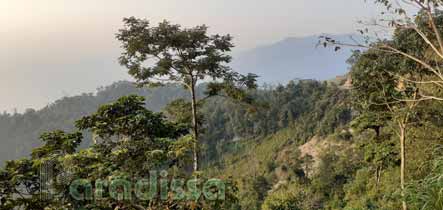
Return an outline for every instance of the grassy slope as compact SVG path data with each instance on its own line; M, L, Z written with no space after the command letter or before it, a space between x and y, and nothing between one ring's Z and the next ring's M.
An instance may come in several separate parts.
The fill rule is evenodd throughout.
M283 149L296 150L298 146L297 142L294 138L296 132L290 128L286 128L266 137L257 139L249 139L230 143L227 150L231 150L224 156L223 160L222 167L211 168L208 172L210 174L226 174L226 176L231 176L237 179L250 176L256 174L262 174L267 172L267 164L274 161L278 153L280 153Z

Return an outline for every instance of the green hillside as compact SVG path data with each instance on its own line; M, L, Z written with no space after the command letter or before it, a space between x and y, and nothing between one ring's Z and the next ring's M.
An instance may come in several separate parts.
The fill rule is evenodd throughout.
M293 81L284 86L264 87L250 93L256 100L259 105L254 108L235 103L222 97L216 97L207 101L200 111L204 118L203 143L204 177L219 177L234 181L239 189L236 195L239 200L237 208L252 210L257 209L390 209L399 209L398 171L400 166L397 136L392 134L395 124L388 122L378 133L373 129L366 129L358 112L352 109L352 91L341 86L345 80L322 82L311 80ZM25 114L3 115L3 124L16 125L24 130L2 132L5 140L8 135L16 137L6 143L15 144L22 150L14 152L6 149L1 153L5 159L9 159L26 156L32 148L42 144L37 140L41 133L54 129L74 130L73 122L92 113L101 104L124 95L137 94L147 97L145 108L162 111L168 102L187 96L179 86L169 86L153 89L139 89L127 82L120 82L99 91L96 95L86 94L81 96L65 98L39 111L29 111ZM438 174L442 163L439 158L442 135L439 118L426 118L427 120L412 127L409 135L415 139L407 145L409 161L407 169L411 187L415 186L415 180L425 180ZM440 103L430 103L426 112L432 114L441 109ZM85 132L84 148L91 144L91 133Z
M55 130L61 130L72 131L74 128L73 123L80 118L94 112L100 105L114 101L123 96L134 94L140 95L146 97L146 107L155 111L160 111L166 104L175 99L188 95L181 87L175 85L171 85L154 89L138 88L132 83L123 81L118 82L106 87L99 88L96 94L88 93L71 97L67 97L60 99L40 110L27 109L23 114L17 113L13 114L9 113L4 113L0 115L0 141L2 146L0 148L0 163L9 160L28 156L33 148L42 144L38 137L44 132ZM83 148L91 144L90 138L83 142Z
M340 209L352 210L369 209L397 209L401 207L399 202L400 192L397 187L400 180L396 175L400 169L400 163L397 150L399 145L395 136L390 135L389 129L384 130L381 135L383 140L378 140L374 131L358 131L347 124L326 135L306 137L299 127L303 126L304 120L296 120L293 124L272 134L263 137L239 140L225 145L223 158L205 171L210 176L224 175L222 177L234 179L240 188L239 197L242 209ZM415 129L411 132L414 137L414 142L409 143L407 149L409 155L408 180L422 180L429 176L428 182L441 183L438 179L441 175L442 163L440 159L442 134L439 127L430 125L425 132ZM410 189L428 190L421 181L410 181ZM439 196L439 193L429 191L423 196ZM414 201L420 206L421 202ZM411 200L415 199L411 193Z

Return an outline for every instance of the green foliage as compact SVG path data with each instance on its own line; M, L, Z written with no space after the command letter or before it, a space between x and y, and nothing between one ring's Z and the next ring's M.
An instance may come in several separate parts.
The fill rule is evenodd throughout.
M186 161L189 157L194 139L173 123L165 120L162 114L152 112L144 108L144 98L135 95L121 98L115 102L101 106L97 112L82 118L76 124L81 131L91 130L102 139L88 149L77 150L82 137L81 132L69 133L57 131L41 135L44 145L33 150L32 158L6 162L6 167L0 171L0 209L24 208L29 209L58 209L62 208L75 209L81 208L92 209L113 209L118 208L131 209L146 206L161 208L170 208L179 204L184 209L199 209L213 207L219 209L229 209L234 205L235 197L232 193L236 191L235 185L227 180L226 186L227 190L226 201L214 201L204 200L197 202L175 201L170 198L163 200L159 198L150 201L138 200L118 200L110 194L104 194L100 200L77 200L69 194L70 187L74 180L91 180L95 189L97 180L103 180L109 182L123 178L127 180L136 181L136 178L143 178L154 170L166 169L175 176L186 177ZM45 192L41 191L40 169L49 163L54 174L50 177L52 192L58 197L46 200L41 197Z
M207 102L207 105L203 108L203 112L208 113L206 120L208 124L207 131L207 139L223 139L246 138L269 135L283 128L290 127L294 121L304 121L305 123L298 124L299 128L293 128L299 130L300 139L308 139L316 134L325 135L332 133L338 128L344 125L350 120L351 116L350 110L346 103L348 93L339 89L336 85L310 80L292 81L286 86L270 87L267 89L256 91L253 94L257 101L263 101L267 103L266 106L258 106L256 111L251 112L247 107L241 107L228 101L223 101L222 97Z
M96 113L86 117L84 117L76 122L76 126L80 129L85 130L90 130L97 136L106 140L113 136L119 135L125 138L136 140L140 138L146 138L161 137L166 138L179 136L187 131L178 130L170 123L165 120L162 114L152 112L144 108L144 98L139 96L132 95L118 99L117 102L101 106Z
M43 133L55 130L61 130L69 132L75 132L74 122L80 118L93 113L97 110L100 105L112 102L123 96L134 94L143 96L149 100L145 100L145 107L151 110L157 111L161 111L166 104L176 99L190 96L180 86L171 84L156 88L148 89L140 89L130 82L123 81L117 82L107 87L99 88L96 94L85 94L69 97L65 97L55 102L40 110L29 110L22 114L12 114L6 113L0 114L0 139L2 143L2 147L0 147L0 165L4 165L5 161L24 157L31 153L32 149L42 145L38 138ZM86 133L80 147L85 148L92 144L92 136ZM202 95L204 91L199 89L197 95Z
M136 79L139 84L146 85L162 85L165 81L169 82L173 82L181 84L190 92L192 124L193 135L195 139L193 165L194 171L198 171L200 155L199 149L200 145L200 134L196 87L199 81L212 77L213 82L209 83L207 87L207 97L223 94L223 92L229 97L238 100L251 103L244 89L255 89L256 76L252 74L245 76L239 74L225 65L231 61L231 56L227 54L233 46L231 35L207 35L207 28L205 25L184 29L180 26L164 21L153 27L150 25L149 21L132 17L124 19L124 28L120 30L116 37L122 44L124 51L120 58L120 63L128 69L128 73ZM151 62L155 64L151 65L146 65Z
M122 42L122 46L125 51L120 58L120 63L129 69L129 73L139 81L146 84L158 83L155 78L166 77L169 81L184 82L186 84L197 78L186 77L191 75L201 79L207 76L214 78L222 78L230 70L222 63L228 63L232 58L224 53L230 51L233 46L231 42L232 37L228 35L224 36L217 35L207 36L207 27L203 25L188 29L182 29L180 25L172 24L166 21L159 23L157 27L152 27L148 21L132 17L124 19L125 27L117 34L117 39ZM152 55L156 61L155 65L151 67L145 67L143 64L150 59Z
M55 153L64 154L73 154L81 142L83 137L80 132L72 133L73 134L66 133L62 131L53 131L55 132L50 132L42 134L40 138L45 144L43 147L37 148L33 151L32 156L34 158L42 158L47 157Z
M443 161L441 157L434 159L432 171L424 179L415 181L410 183L408 187L407 195L408 201L412 204L411 209L431 210L432 209L443 209L443 175Z
M34 150L31 159L25 159L8 161L0 173L0 191L2 192L0 198L0 209L13 209L17 208L36 209L43 209L50 206L59 207L64 207L63 203L67 199L64 197L60 197L59 201L42 199L41 174L40 174L42 166L51 162L54 171L60 172L64 170L60 167L56 167L56 163L58 163L63 156L72 154L74 153L82 138L81 133L76 133L68 134L61 131L53 131L55 132L46 133L41 136L41 138L45 143L45 145ZM60 185L56 185L56 187L60 187Z
M296 184L291 184L289 186L272 193L267 197L262 207L263 210L306 210L315 209L320 207L316 202L310 203L309 200L316 200L312 196L313 194L303 186Z

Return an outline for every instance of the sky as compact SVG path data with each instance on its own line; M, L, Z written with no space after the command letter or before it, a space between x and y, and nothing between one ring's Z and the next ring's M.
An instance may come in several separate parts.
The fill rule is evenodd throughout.
M165 20L188 27L204 24L209 25L211 33L230 34L234 37L235 48L234 53L277 42L288 37L300 37L325 33L332 34L353 33L359 28L358 21L377 17L378 11L373 5L362 0L192 0L46 0L0 0L0 111L23 111L27 108L39 109L64 96L71 96L86 92L93 92L98 87L108 85L115 81L130 79L125 70L118 65L117 59L121 51L114 35L122 25L122 18L132 16L147 19L154 23Z

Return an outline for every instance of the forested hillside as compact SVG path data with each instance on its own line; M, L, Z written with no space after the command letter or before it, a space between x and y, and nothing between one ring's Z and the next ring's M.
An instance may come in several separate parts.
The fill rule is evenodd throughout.
M239 205L244 209L279 209L281 205L283 209L380 209L398 209L399 192L396 186L399 181L395 175L399 168L398 143L391 131L396 125L389 123L379 130L365 128L374 128L361 123L358 112L352 109L352 91L342 86L345 81L321 82L310 80L292 81L285 85L263 87L250 93L260 104L254 107L246 106L220 97L210 98L200 110L206 124L203 130L205 177L231 177L239 188ZM35 128L35 135L22 131L22 149L27 150L42 144L37 140L44 129L58 129L73 130L73 121L94 112L100 101L112 100L120 95L137 94L147 96L146 107L165 112L161 107L174 99L186 96L181 87L169 86L158 89L139 89L129 82L120 82L101 90L95 95L85 95L62 99L53 105L42 110L9 116L3 121L11 123L11 119L29 119L30 115L40 120L36 124L28 123L29 128ZM431 118L413 129L414 143L408 146L410 162L407 170L412 172L409 177L417 180L433 176L428 173L440 170L439 147L443 134L439 131L440 123L439 118ZM430 114L442 109L437 102L426 111ZM87 134L84 144L90 144L90 138ZM149 98L154 98L161 103L153 103ZM160 93L166 93L174 98L165 97ZM18 156L28 154L24 152L14 154ZM379 197L379 192L383 192L385 196ZM47 123L42 119L53 119ZM61 122L55 125L49 122ZM44 114L50 115L46 118Z
M0 160L3 164L4 161L26 156L30 153L31 149L41 144L39 138L42 133L52 130L65 130L70 131L74 129L73 125L74 121L95 111L100 105L114 101L119 98L126 95L135 94L146 97L146 107L155 111L160 111L166 104L175 99L183 97L187 94L181 87L174 85L170 85L153 89L143 88L138 88L133 83L124 81L117 82L109 86L98 89L96 94L88 93L77 96L63 98L55 102L40 110L28 109L25 113L21 114L17 113L13 114L9 113L4 113L0 115L0 141L2 146L0 148ZM82 143L84 147L90 144L90 138Z
M211 160L217 156L216 148L222 146L226 142L234 141L238 139L268 135L286 127L299 117L316 109L318 116L306 118L306 127L304 134L307 138L318 132L324 134L332 131L325 127L314 129L316 123L326 114L322 108L329 105L334 105L338 99L328 98L333 95L343 98L343 93L337 93L338 89L333 83L319 82L312 80L302 80L300 81L291 81L288 85L272 86L266 86L252 93L261 104L253 110L248 106L242 106L220 97L211 98L202 108L202 114L206 123L204 138L210 151L207 156ZM188 95L182 87L174 85L152 88L139 88L132 83L122 81L107 87L98 89L97 94L87 94L71 97L66 97L59 100L41 110L28 110L22 114L13 114L5 113L1 115L0 138L3 144L9 146L1 147L1 161L18 158L28 155L31 149L41 144L39 137L43 132L54 130L61 130L72 131L74 128L73 124L76 120L93 112L101 105L114 101L121 97L134 94L146 97L146 108L157 112L164 111L165 106L176 99L186 98ZM336 108L339 116L328 116L325 123L342 124L337 117L349 120L350 114L343 104ZM83 146L89 146L91 141L90 136L83 142ZM206 85L202 84L199 91L202 96ZM13 151L9 148L18 148Z
M259 139L289 127L297 134L291 137L293 139L301 143L305 142L315 135L325 136L331 133L345 125L352 119L352 115L348 100L349 91L340 86L345 81L339 81L338 85L333 82L321 82L313 80L302 80L298 81L292 81L285 85L264 88L257 91L253 94L257 101L261 102L260 106L253 108L237 104L218 98L207 103L203 109L204 114L207 125L205 132L205 139L207 139L207 145L212 150L207 153L212 156L211 160L217 159L217 156L223 156L225 152L224 149L229 150L231 143L247 139Z

